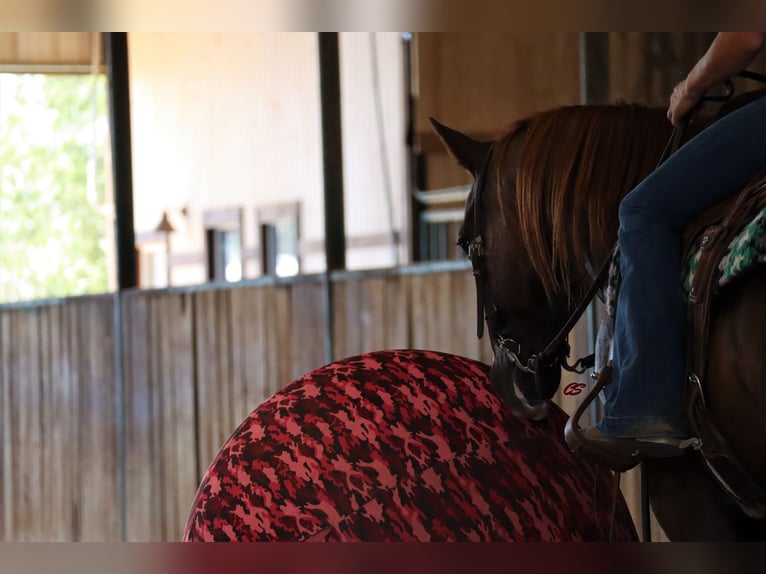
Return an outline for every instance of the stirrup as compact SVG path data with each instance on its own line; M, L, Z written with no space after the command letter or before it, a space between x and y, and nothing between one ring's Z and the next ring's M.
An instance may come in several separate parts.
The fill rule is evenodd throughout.
M612 381L612 365L610 361L599 373L594 386L588 393L567 422L565 426L564 438L571 452L597 464L601 465L618 472L626 471L640 463L643 458L639 451L635 450L624 457L615 457L612 453L591 444L584 435L584 429L580 426L579 422L587 407L593 402L604 387Z
M677 439L644 439L638 438L614 439L614 444L623 443L623 452L618 454L614 451L618 449L598 444L585 435L585 430L580 426L579 421L586 409L595 399L604 387L612 381L612 367L610 362L599 374L595 386L585 397L565 426L565 440L571 451L591 461L619 472L626 471L640 463L645 457L660 458L679 456L689 449L698 450L702 447L702 442L699 438Z

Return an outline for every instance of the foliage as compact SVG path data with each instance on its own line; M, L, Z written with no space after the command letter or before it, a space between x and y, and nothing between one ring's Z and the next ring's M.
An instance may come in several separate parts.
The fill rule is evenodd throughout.
M0 302L75 295L106 291L108 287L107 252L107 208L105 163L108 135L106 112L106 86L104 77L80 76L2 75L0 79L0 228Z

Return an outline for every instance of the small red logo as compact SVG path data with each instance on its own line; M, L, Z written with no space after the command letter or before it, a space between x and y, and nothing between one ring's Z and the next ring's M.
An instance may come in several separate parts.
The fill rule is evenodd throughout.
M563 394L569 396L573 396L581 394L582 390L588 386L584 383L580 383L574 382L566 386L563 391Z

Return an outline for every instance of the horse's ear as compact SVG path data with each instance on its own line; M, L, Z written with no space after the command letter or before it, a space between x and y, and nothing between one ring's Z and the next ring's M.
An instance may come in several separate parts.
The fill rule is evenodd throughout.
M448 127L440 123L433 118L429 118L431 124L449 152L456 160L459 164L475 176L486 156L489 146L489 142L477 141L462 133Z

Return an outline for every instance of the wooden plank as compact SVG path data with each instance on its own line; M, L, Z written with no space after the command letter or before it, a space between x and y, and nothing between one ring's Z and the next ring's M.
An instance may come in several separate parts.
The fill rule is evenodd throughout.
M81 540L81 516L82 512L81 503L81 476L80 455L82 448L80 440L81 435L80 420L81 409L80 404L80 398L83 393L81 387L84 377L81 364L80 339L84 336L82 329L85 322L78 306L72 303L65 306L66 318L66 347L65 352L71 367L71 399L69 413L71 420L68 426L71 439L71 452L72 456L70 463L72 467L69 498L71 502L72 516L71 529L73 542Z
M175 479L175 429L173 408L174 404L172 377L172 360L170 346L170 333L172 329L168 322L169 317L167 312L168 302L164 295L158 293L151 300L151 312L153 317L150 349L155 353L154 386L158 400L157 461L160 471L160 487L157 507L161 517L162 530L161 532L162 540L167 540L169 533L174 527L173 522L176 514Z
M215 349L216 367L215 383L219 396L219 419L217 452L231 434L237 423L233 416L233 398L231 380L231 326L232 320L230 302L230 296L231 290L227 289L216 293L215 304L215 334L216 338Z
M416 129L420 132L430 132L427 117L432 116L448 124L458 122L464 124L456 128L481 131L496 130L508 122L536 111L561 105L577 103L579 99L578 32L562 32L539 34L528 32L494 33L457 32L453 33L420 33L416 34L418 66L418 98Z
M273 293L274 314L273 321L269 326L272 334L271 338L277 343L278 361L276 365L276 388L274 392L278 391L293 380L292 350L290 346L292 342L292 329L290 303L290 286L277 286Z
M151 384L151 365L154 359L150 354L150 328L151 322L150 295L146 293L131 293L123 297L123 313L124 397L126 476L126 494L128 502L126 516L126 541L161 540L161 517L156 511L155 493L159 491L159 479L158 456L155 450L154 439L156 424L156 407Z
M338 285L334 303L336 321L342 330L342 337L336 340L337 342L334 359L341 359L360 354L362 350L362 340L361 317L362 313L361 290L362 279L353 278L342 280L342 286ZM341 337L340 332L337 337Z
M50 310L49 324L50 328L50 351L48 369L50 399L49 400L50 413L45 418L48 431L50 449L46 459L51 468L49 479L50 499L50 517L52 533L52 540L65 542L73 539L72 521L73 517L73 509L69 495L72 489L74 469L71 463L74 458L73 438L72 434L74 405L72 399L71 362L67 353L67 326L66 305L54 305Z
M330 281L329 288L331 289L333 305L332 307L333 343L333 354L332 359L335 360L345 357L349 355L347 345L347 319L346 305L348 281L343 280L337 281Z
M0 310L0 542L5 542L9 540L7 533L9 529L8 511L12 503L9 475L11 467L8 460L11 442L8 429L9 419L8 399L9 385L8 365L9 361L9 344L10 338L7 332L7 314Z
M474 280L472 274L468 271L463 272L454 272L450 274L450 295L452 303L450 313L452 348L454 353L460 355L477 360L481 360L481 342L476 335L476 309Z
M266 372L267 376L264 382L267 394L270 396L280 390L285 383L280 377L279 366L283 351L280 347L280 342L277 336L275 336L275 325L277 325L277 311L276 307L277 287L273 286L265 286L262 290L263 328L262 334L266 353L266 364L267 368Z
M82 329L79 340L80 364L83 376L80 382L79 420L80 426L80 440L79 481L81 489L80 505L81 515L81 541L118 541L120 537L118 488L116 408L114 337L114 304L111 296L79 302L77 306L85 320L81 325Z
M17 448L18 426L18 389L16 383L15 357L18 353L19 343L16 339L17 334L14 325L16 312L11 311L4 313L3 330L3 339L8 342L3 363L5 375L4 406L5 411L3 419L5 452L4 461L5 471L3 475L5 497L3 510L4 518L5 541L17 541L19 531L17 518L19 503L17 488L19 483L18 474L19 461Z
M212 291L195 294L196 301L195 308L197 327L197 337L196 348L198 369L197 374L198 385L199 443L199 456L202 466L206 467L212 460L232 430L230 419L230 396L228 381L222 378L222 370L221 363L227 361L227 357L222 357L222 353L228 352L222 339L225 335L225 321L219 318L220 311L225 304L225 298L219 297L219 293Z
M49 541L53 539L53 527L52 512L54 503L53 498L53 491L55 484L53 480L56 471L53 457L51 432L54 428L52 401L53 397L50 364L50 341L51 331L50 318L51 306L41 306L38 311L38 335L37 346L40 383L40 431L41 437L39 451L39 463L38 472L40 480L41 498L41 511L37 518L39 522L41 540Z
M38 310L20 310L13 314L15 325L16 339L18 343L13 361L15 368L14 383L18 388L18 435L14 446L18 449L18 480L16 493L19 509L17 516L17 537L24 541L41 541L42 537L40 519L42 512L41 472L40 474L41 456L40 379L38 337Z
M166 335L169 340L167 360L170 364L168 386L172 388L170 410L172 429L172 442L166 442L166 450L163 458L172 462L172 475L166 467L166 488L173 500L171 512L166 521L165 541L176 541L181 539L192 501L201 477L197 472L194 393L192 315L190 296L183 294L170 294L161 296L165 312Z
M240 317L239 324L239 336L236 340L240 342L239 348L242 358L244 381L241 398L241 410L237 413L242 419L271 395L268 343L269 337L267 322L267 312L265 302L267 291L263 288L237 289L237 306L233 308L233 317Z
M230 296L231 324L231 363L230 368L231 377L230 381L233 406L232 416L234 420L242 421L249 413L247 395L248 382L247 369L247 354L256 353L258 349L249 344L248 336L251 329L247 328L253 321L252 311L245 302L247 298L247 289L243 288L232 289Z
M323 306L323 288L321 284L313 283L296 283L290 290L290 341L289 345L291 361L290 381L324 365L324 340L326 329Z
M384 303L385 291L385 278L370 278L357 282L360 288L360 301L358 321L361 333L361 353L385 349L385 320L387 313Z
M385 313L383 319L382 318L385 338L384 349L403 349L408 347L408 319L410 311L410 305L409 294L400 276L385 278L384 297L384 305Z
M13 59L9 60L2 54L2 63L25 64L76 64L89 65L91 61L91 45L92 41L100 42L100 35L96 35L86 32L16 32L15 37L15 50L11 52Z

